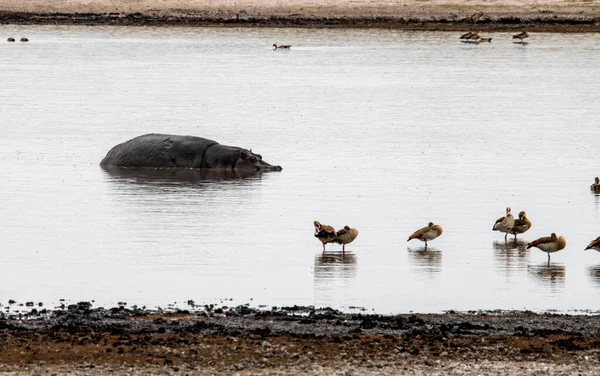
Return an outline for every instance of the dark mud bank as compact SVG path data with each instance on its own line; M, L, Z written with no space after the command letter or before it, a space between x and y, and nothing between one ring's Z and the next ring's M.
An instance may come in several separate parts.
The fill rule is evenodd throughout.
M346 313L329 308L316 309L312 307L274 307L270 310L250 308L246 305L234 307L224 307L206 306L199 310L163 310L129 309L122 306L108 309L94 308L87 302L81 302L57 310L33 309L29 312L15 313L0 313L0 330L9 332L55 330L60 329L77 332L104 331L116 334L165 333L202 333L214 335L225 335L256 334L263 337L288 336L304 338L360 334L403 337L437 336L446 338L476 336L544 336L558 334L582 337L600 336L600 315L570 315L545 313L539 314L528 311L430 314L413 314L387 315L356 313Z
M0 363L17 365L29 362L65 362L81 359L96 362L127 362L140 361L153 364L187 364L208 365L231 364L231 354L235 352L235 361L243 363L267 360L272 365L298 364L301 354L309 354L308 361L344 361L343 355L351 352L361 354L361 361L397 361L408 356L417 359L445 358L503 360L533 360L568 361L586 354L596 353L600 348L600 317L591 315L538 314L527 312L463 314L459 313L394 315L358 314L345 313L331 309L314 309L310 307L289 307L258 310L245 306L219 308L207 306L200 310L152 311L120 307L109 309L92 309L90 303L80 303L61 310L0 315ZM68 359L74 348L78 358ZM55 348L56 352L47 352L47 348ZM175 349L187 349L178 353ZM67 347L70 353L62 352Z
M600 32L600 17L596 14L558 14L550 11L528 14L500 14L485 16L474 22L471 16L460 16L455 13L445 15L377 16L327 16L295 14L285 15L251 14L244 12L217 11L188 13L180 12L171 14L159 13L146 14L139 13L39 13L11 12L0 12L0 24L37 25L91 25L154 26L225 26L248 27L328 27L355 28L390 28L412 30L428 30L451 31L476 29L482 31L508 31L526 28L531 31L554 32Z

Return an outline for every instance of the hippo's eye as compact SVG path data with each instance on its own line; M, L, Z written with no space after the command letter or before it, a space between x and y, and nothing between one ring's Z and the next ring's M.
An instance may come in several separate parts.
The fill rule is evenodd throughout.
M245 160L247 157L248 156L244 153L240 153L240 158L241 160Z
M251 156L249 160L250 160L251 163L255 163L257 162L257 158L255 156Z

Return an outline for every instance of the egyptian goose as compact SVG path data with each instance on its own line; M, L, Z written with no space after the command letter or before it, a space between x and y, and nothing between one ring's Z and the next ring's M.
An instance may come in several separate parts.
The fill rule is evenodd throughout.
M354 241L358 235L358 230L353 228L351 228L348 226L344 226L344 228L338 231L337 230L337 235L334 240L336 243L341 244L343 245L342 250L344 254L345 251L345 245L350 243Z
M11 42L15 42L15 38L10 37L6 39L8 40L6 41Z
M600 237L597 238L591 242L589 244L585 249L585 250L592 249L600 252Z
M278 45L275 43L274 42L273 46L275 50L278 49L289 49L293 46L291 45Z
M20 38L20 41L23 42L28 42L29 41L28 38L24 37Z
M493 230L496 231L505 232L505 241L507 240L507 236L508 234L511 230L515 223L514 218L511 213L511 208L507 206L506 211L506 216L497 219L493 227Z
M472 22L475 23L483 17L485 16L485 13L481 11L474 14L467 18L467 20Z
M522 31L522 32L516 34L512 36L512 39L519 39L520 42L524 42L522 41L530 36L529 35L526 31Z
M460 42L471 43L476 43L477 40L481 38L480 34L477 32L472 32L472 31L461 35L459 38L462 41Z
M517 234L521 234L524 233L530 229L532 224L530 220L527 217L526 212L522 211L518 214L518 219L515 220L512 228L510 231L510 233L515 235L515 239L517 238Z
M598 177L595 178L595 183L590 186L590 189L595 192L600 192L600 178Z
M425 249L428 245L427 241L432 240L438 237L443 233L443 229L440 225L436 225L435 226L433 222L429 222L428 226L422 228L418 230L409 236L407 242L413 239L417 239L425 242Z
M314 236L318 238L322 242L323 246L323 253L325 253L325 245L328 243L332 243L337 235L336 230L331 226L322 224L318 221L314 221L315 232Z
M559 237L553 232L550 237L542 237L527 244L527 249L534 247L536 247L542 251L547 252L548 256L548 265L550 262L550 253L556 252L561 250L565 248L566 244L565 238L561 236Z
M468 32L463 34L458 38L462 40L467 39L472 39L470 38L475 37L479 38L479 34L476 32L470 31Z

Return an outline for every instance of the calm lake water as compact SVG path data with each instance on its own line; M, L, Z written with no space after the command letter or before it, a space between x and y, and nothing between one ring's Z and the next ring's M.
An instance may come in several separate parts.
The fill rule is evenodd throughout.
M456 33L373 30L255 29L239 28L53 27L0 26L0 174L1 304L6 307L8 300L43 302L49 308L66 301L94 300L96 305L112 306L120 302L155 307L184 302L265 305L311 305L350 309L360 307L384 313L482 309L597 310L600 297L600 254L583 248L600 233L600 198L588 191L594 177L600 175L597 142L600 132L600 34L532 34L528 46L513 44L508 33L492 33L493 42L479 45L460 44ZM150 132L196 135L252 149L284 170L249 179L206 179L201 176L124 175L106 172L98 164L113 145ZM361 232L342 258L340 245L329 245L326 255L312 232L314 219L339 228L348 224ZM507 206L526 211L534 226L515 243L490 230ZM526 242L554 232L567 238L567 246L546 265L546 253L525 249ZM425 250L419 241L405 242L409 234L431 221L442 225L445 233ZM294 44L291 51L272 51L273 42ZM30 43L4 43L7 36L30 38Z

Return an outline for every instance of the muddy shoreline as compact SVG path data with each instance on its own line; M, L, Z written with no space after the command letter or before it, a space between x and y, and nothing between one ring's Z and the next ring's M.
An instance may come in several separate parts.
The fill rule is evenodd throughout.
M80 25L97 26L106 25L129 26L185 26L208 27L292 27L315 28L382 28L412 30L447 31L473 30L488 31L511 31L525 29L536 32L600 32L600 14L595 12L559 13L549 10L541 10L535 13L510 13L500 12L488 14L477 13L460 15L456 13L442 14L419 12L407 14L391 15L384 12L380 15L357 15L281 14L252 14L242 11L223 11L156 13L123 13L119 12L99 13L48 13L0 11L0 24L9 25Z
M193 370L219 374L244 373L287 373L345 369L351 374L359 371L368 375L370 371L390 373L408 369L414 374L430 374L437 369L465 375L476 369L478 374L487 374L480 366L487 363L491 372L517 370L525 364L531 370L539 370L550 365L558 370L593 374L600 363L600 317L593 315L538 314L530 312L500 312L386 315L345 313L331 309L315 309L311 307L288 307L257 310L247 306L227 307L206 306L195 310L153 311L120 307L110 309L94 308L88 303L82 302L55 311L33 310L29 313L0 314L0 371L30 373L41 367L57 367L58 372L82 369L87 373L115 372L136 370L142 373L157 373Z

